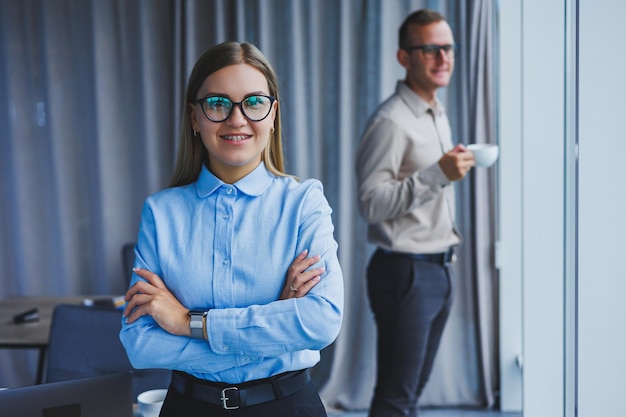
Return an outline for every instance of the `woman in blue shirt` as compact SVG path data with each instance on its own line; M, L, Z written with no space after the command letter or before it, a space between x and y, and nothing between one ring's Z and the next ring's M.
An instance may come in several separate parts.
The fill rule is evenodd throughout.
M343 304L343 278L338 260L330 207L317 180L300 181L284 173L278 83L273 69L259 50L249 43L226 42L209 49L197 62L188 81L176 167L170 187L149 197L143 207L132 283L126 295L125 319L119 336L134 367L173 369L172 382L160 416L327 416L307 370L320 360L319 351L334 341L341 327Z

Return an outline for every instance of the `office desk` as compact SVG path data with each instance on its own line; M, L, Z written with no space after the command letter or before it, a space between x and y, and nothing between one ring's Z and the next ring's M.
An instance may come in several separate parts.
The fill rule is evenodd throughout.
M48 346L50 327L53 310L58 304L82 304L85 299L91 296L62 296L58 297L46 296L16 296L0 300L0 349L38 349L38 360L36 382L38 384L43 382L46 351ZM16 324L13 321L13 316L34 307L39 309L39 321Z

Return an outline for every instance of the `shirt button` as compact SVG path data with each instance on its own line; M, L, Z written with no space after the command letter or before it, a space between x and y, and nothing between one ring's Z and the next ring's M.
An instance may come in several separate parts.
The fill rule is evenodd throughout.
M232 188L227 188L226 191L227 194L232 194Z
M221 217L223 217L223 219L228 219L229 217L230 216L225 214Z
M226 265L230 262L227 260L223 260L222 264L225 265Z

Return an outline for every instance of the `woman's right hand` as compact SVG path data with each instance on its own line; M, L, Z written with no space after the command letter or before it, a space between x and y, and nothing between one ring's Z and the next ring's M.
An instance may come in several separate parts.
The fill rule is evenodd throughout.
M135 321L140 317L144 315L148 315L152 316L159 326L169 333L177 335L190 336L188 309L179 302L166 286L162 279L157 274L145 269L133 268L133 272L139 276L145 279L145 281L139 280L132 286L128 290L125 295L125 299L127 303L123 313L127 323L131 323Z
M312 269L307 271L308 268L316 263L320 260L320 256L316 255L306 259L309 250L305 250L297 256L288 269L286 280L279 299L282 300L292 298L299 298L304 296L320 281L320 277L325 271L324 267Z

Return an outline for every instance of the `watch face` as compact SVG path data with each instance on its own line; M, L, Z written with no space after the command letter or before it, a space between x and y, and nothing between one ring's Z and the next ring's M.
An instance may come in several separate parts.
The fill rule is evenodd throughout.
M191 337L197 339L204 339L204 333L203 324L205 312L190 312L190 317L191 315L189 326L191 333Z

